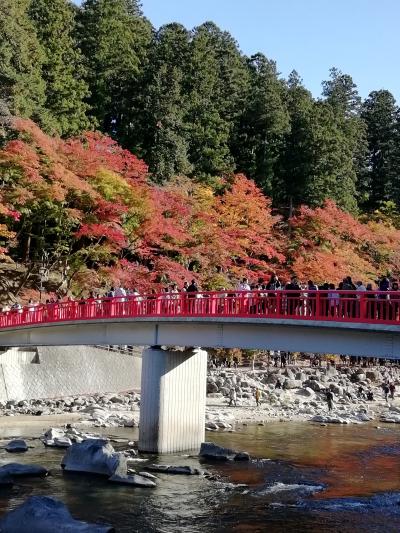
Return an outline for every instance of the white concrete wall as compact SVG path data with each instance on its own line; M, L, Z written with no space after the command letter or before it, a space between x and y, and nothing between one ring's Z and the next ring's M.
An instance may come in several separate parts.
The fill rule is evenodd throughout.
M37 349L26 349L13 347L8 349L3 353L0 354L0 364L7 363L11 363L28 364L35 363L37 358Z
M184 351L172 351L150 348L143 351L143 365L141 390L139 449L146 452L167 453L198 449L204 437L207 361L207 352L198 348Z
M0 364L0 400L17 399L30 399L51 398L75 395L109 392L118 392L140 389L141 363L141 357L110 352L105 350L88 346L76 346L72 347L38 347L39 364L23 364L17 360Z

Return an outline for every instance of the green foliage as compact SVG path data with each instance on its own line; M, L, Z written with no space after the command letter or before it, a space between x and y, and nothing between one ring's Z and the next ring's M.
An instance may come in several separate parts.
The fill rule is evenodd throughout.
M289 130L289 116L284 101L284 84L278 77L275 63L261 54L257 54L248 60L248 68L250 76L250 83L243 113L240 118L237 134L236 148L238 165L239 169L254 179L263 189L266 193L274 196L274 187L276 164L283 145L283 137Z
M379 91L373 91L363 103L362 116L367 126L368 154L363 190L365 203L370 208L377 208L383 201L394 200L399 208L400 204L400 132L399 109L392 94L384 89Z
M46 99L44 104L49 113L49 123L47 129L64 136L74 135L89 127L90 123L86 115L89 106L84 101L89 95L87 84L84 80L85 72L83 65L83 57L76 45L74 36L75 26L74 10L68 0L35 0L30 4L29 15L35 27L37 36L42 46L44 53L42 75L46 85L45 93Z
M166 181L177 175L187 175L191 173L193 168L189 160L189 143L188 126L185 121L188 108L188 96L185 92L185 82L190 56L190 34L184 27L178 24L170 24L160 28L153 40L148 70L146 74L146 94L148 95L145 107L145 121L144 128L151 148L146 155L150 166L150 170L157 181Z
M23 117L30 117L42 124L46 123L47 117L44 109L45 99L45 83L42 77L42 67L44 59L44 54L36 35L34 28L27 15L30 0L0 0L0 98L8 103L12 112Z
M81 49L85 57L88 71L87 78L91 95L89 102L93 115L104 132L111 133L119 140L127 142L135 127L133 120L137 115L135 100L141 88L140 84L141 80L143 65L146 61L147 51L151 38L151 26L141 13L137 0L86 0L83 4L78 17L78 36Z

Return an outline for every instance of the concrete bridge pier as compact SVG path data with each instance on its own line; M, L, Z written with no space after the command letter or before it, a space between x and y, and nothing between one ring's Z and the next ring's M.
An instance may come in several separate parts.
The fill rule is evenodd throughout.
M142 364L139 441L139 450L143 452L170 453L198 449L204 440L207 363L207 352L199 348L195 348L182 351L163 350L158 347L151 347L143 351Z

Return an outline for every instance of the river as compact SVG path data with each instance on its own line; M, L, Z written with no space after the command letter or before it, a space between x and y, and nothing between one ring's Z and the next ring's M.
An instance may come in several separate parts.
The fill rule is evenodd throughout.
M20 482L11 489L0 491L0 514L22 503L30 495L52 495L66 503L74 517L91 522L112 524L119 533L147 532L172 533L189 533L228 532L243 533L274 532L400 532L400 428L395 426L376 427L372 425L342 426L336 425L325 426L289 422L245 427L234 433L209 433L206 438L218 444L249 452L255 459L248 463L202 464L202 468L216 475L218 481L196 476L160 475L156 490L113 485L101 478L84 475L63 474L59 466L64 451L46 448L37 440L30 441L35 447L17 458L0 449L0 463L13 461L37 463L50 469L53 474L45 479L28 479ZM16 419L14 427L0 428L0 438L5 439L15 435L38 436L41 428L32 426L19 427ZM185 456L148 457L151 462L199 466L198 458ZM137 431L130 429L114 429L112 435L137 439ZM146 463L138 462L135 468L139 471ZM120 449L122 444L114 443L115 448Z

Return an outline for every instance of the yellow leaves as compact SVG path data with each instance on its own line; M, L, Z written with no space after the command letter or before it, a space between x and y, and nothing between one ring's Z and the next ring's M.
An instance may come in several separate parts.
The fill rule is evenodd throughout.
M131 188L122 176L110 170L104 169L100 169L91 180L95 189L108 201L112 201L125 198L127 201L131 196Z

